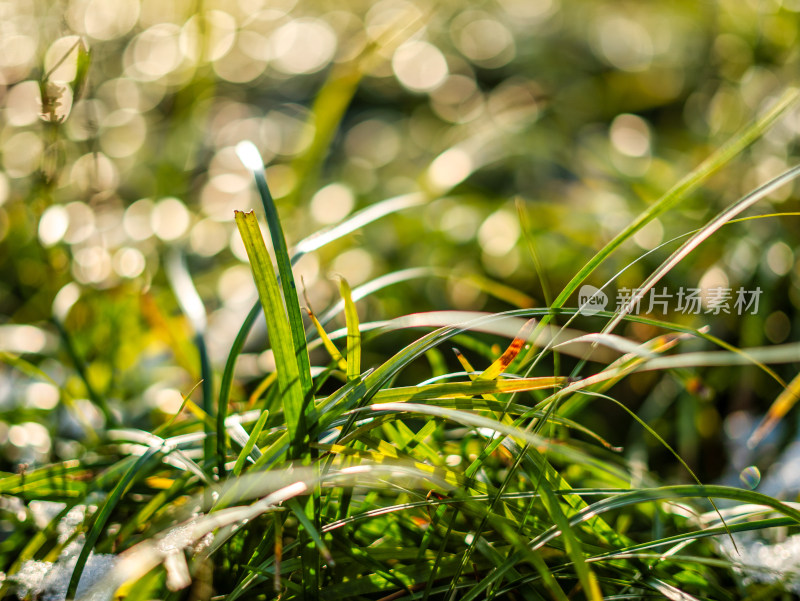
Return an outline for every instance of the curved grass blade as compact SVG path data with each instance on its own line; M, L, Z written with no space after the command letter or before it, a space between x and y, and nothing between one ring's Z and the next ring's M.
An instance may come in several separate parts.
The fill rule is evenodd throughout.
M486 411L500 414L504 412L511 415L523 416L527 419L534 418L541 419L547 416L543 411L531 410L529 406L520 404L510 404L496 399L493 395L485 394L478 398L444 398L438 397L434 399L414 399L415 403L434 404L441 407L471 411ZM548 417L556 424L581 433L597 442L607 449L614 452L621 452L624 448L615 446L598 434L583 424L556 414ZM594 394L582 390L581 394Z
M727 534L724 527L711 527L701 530L679 534L634 545L621 549L607 552L590 558L589 561L601 561L607 558L613 558L630 553L671 545L694 541L703 538ZM779 518L767 518L739 524L729 524L728 529L731 533L735 533L762 530L769 528L784 527L792 526L796 524L795 520L785 517Z
M561 308L566 301L592 272L600 265L623 243L655 218L669 210L683 200L711 175L722 167L756 140L783 114L800 99L800 90L792 88L788 90L777 100L772 108L754 123L745 128L705 160L695 169L682 179L621 232L605 245L570 281L554 301L552 307Z
M604 333L609 332L615 328L621 320L647 293L658 282L671 270L702 243L729 221L776 190L800 176L800 166L796 166L771 180L745 196L720 213L705 226L696 233L677 250L655 271L646 279L642 286L637 288L629 303L625 303L614 319L603 329Z
M800 355L800 342L796 342L768 347L754 347L733 351L688 352L677 355L656 358L648 361L640 368L644 371L703 366L755 365L755 362L770 363L795 363Z
M82 573L89 556L114 509L120 500L146 465L155 455L162 450L158 447L151 447L137 459L113 489L99 510L88 533L84 544L79 554L69 582L66 594L66 599L74 599L80 579Z
M430 267L420 267L401 270L383 275L357 287L351 291L354 302L360 300L377 291L398 283L420 278L433 277L448 279L453 279L467 283L496 298L519 308L528 308L534 306L534 299L523 293L485 277L472 274L461 276L453 273L449 270ZM344 302L340 300L327 310L319 317L319 321L324 325L328 323L339 313L344 309Z
M339 238L365 226L374 221L395 212L424 204L428 201L428 197L422 193L410 193L381 201L357 212L341 223L315 233L298 243L293 250L293 261L296 262L302 255L322 247Z
M205 337L207 318L205 307L195 287L183 257L176 249L169 254L166 264L166 275L183 313L189 319L195 334L195 344L199 355L203 397L202 408L208 416L214 415L213 400L213 372L210 364ZM215 456L219 478L225 476L226 437L224 430L216 429L216 446L210 434L215 431L204 421L206 436L204 440L204 456L206 461L210 463L212 457ZM224 414L218 423L224 423Z
M568 315L578 312L573 309L553 310L546 308L535 308L509 311L495 314L475 311L433 311L406 315L385 321L362 323L360 327L362 334L367 331L375 331L379 334L387 332L416 328L438 328L451 327L455 329L446 337L451 338L467 331L480 332L497 335L513 340L526 321L520 317L543 316L558 312ZM566 343L583 335L581 331L561 329L546 325L532 341L532 346L540 348L555 341ZM595 349L591 359L602 362L611 362L619 356L616 352L611 353L602 349ZM572 347L566 346L562 352L582 357L586 355L584 350L575 348L577 344ZM327 333L332 340L343 338L346 334L346 329L340 329ZM667 322L651 322L660 324L661 327L680 330L683 326L676 326ZM318 340L313 340L310 344L310 348L316 348L322 343ZM628 320L648 319L637 316L628 316ZM608 344L611 349L616 350L615 345ZM588 342L585 347L590 348Z
M437 343L426 342L430 348L467 330L494 334L513 338L517 330L515 324L522 322L507 318L538 316L544 321L547 315L563 315L572 317L580 314L580 308L541 308L514 310L494 314L464 311L437 311L407 315L387 321L361 323L361 331L387 332L410 328L441 328L438 332L428 334L441 337ZM640 368L644 370L690 367L696 364L711 366L734 365L755 365L783 386L787 385L766 363L787 363L795 361L800 351L800 342L768 347L760 347L741 350L702 330L675 323L636 315L626 315L626 321L644 324L669 331L699 337L730 352L698 352L654 359ZM550 338L560 328L551 328L533 342L540 347L558 342L560 338ZM341 329L329 333L329 337L334 340L346 337L346 329ZM612 312L600 311L595 316L611 319L616 315ZM562 352L584 356L570 349L568 345L562 348ZM620 346L609 341L611 348ZM602 357L593 357L594 360L603 361ZM639 355L648 353L640 350ZM318 341L311 345L316 347Z

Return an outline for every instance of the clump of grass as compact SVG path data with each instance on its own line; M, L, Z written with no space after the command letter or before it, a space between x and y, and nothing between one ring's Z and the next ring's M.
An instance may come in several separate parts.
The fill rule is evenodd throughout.
M765 364L797 361L798 344L736 350L702 330L632 315L598 312L594 319L610 324L591 334L551 325L556 317L570 323L581 310L565 304L589 274L650 220L666 212L756 138L797 98L793 92L654 204L582 268L549 306L496 313L443 312L411 314L381 323L360 323L357 299L382 284L352 290L343 278L340 287L345 329L325 331L333 312L305 321L292 266L301 255L394 212L420 205L426 195L408 195L373 206L289 249L255 146L241 143L238 152L253 175L263 204L272 253L268 250L255 212L236 212L236 222L246 249L260 299L241 324L218 383L204 347L204 310L181 258L170 263L170 282L193 327L201 374L199 405L186 396L181 410L151 433L123 423L107 430L92 455L0 477L0 494L16 500L19 531L2 544L16 556L7 569L2 591L28 598L134 599L194 597L208 599L530 599L609 598L732 599L749 589L762 598L781 597L781 576L748 564L736 546L748 544L742 533L798 527L800 512L795 506L752 490L700 483L666 486L636 468L613 443L571 416L585 403L625 408L631 425L666 449L693 476L687 464L648 423L613 396L612 386L635 373L651 370L686 370L705 365ZM244 404L232 394L236 364L252 326L263 312L275 367ZM710 222L673 255L680 260L716 229L775 186L798 175L793 169ZM659 334L642 343L609 333L620 320L652 326ZM387 336L411 341L380 361L367 352ZM431 378L408 386L396 383L419 362L428 362ZM33 505L50 501L56 513L32 530ZM723 350L674 353L691 339L703 340ZM84 516L71 532L59 534L58 524L78 508ZM4 360L38 378L44 374L21 358L4 355ZM110 558L113 567L97 579L98 558ZM650 287L675 263L669 261L648 280ZM575 356L575 361L545 361L555 353ZM782 394L776 413L785 414L789 398ZM449 345L459 346L452 361L447 359ZM389 273L386 284L406 277Z
M293 270L302 257L387 218L440 201L473 172L513 153L516 134L467 124L442 137L449 145L415 182L404 178L399 189L415 190L375 204L299 242L287 238L256 147L244 141L235 148L254 181L264 211L234 214L259 298L245 316L223 361L213 361L201 283L179 247L164 256L164 273L185 321L173 319L146 288L140 301L104 300L97 315L81 306L83 322L109 323L111 348L92 345L102 336L75 337L68 326L69 285L56 297L49 325L63 354L55 382L48 367L5 352L0 359L31 380L51 383L89 441L79 457L0 474L2 595L31 599L317 599L424 600L630 598L700 599L781 598L798 589L797 576L759 550L796 556L800 512L795 504L755 490L758 476L753 466L744 472L746 487L703 484L683 450L653 417L666 412L656 393L635 409L626 394L628 382L660 372L700 398L697 371L707 366L726 379L743 365L754 367L783 390L749 441L757 446L798 401L798 376L787 384L772 365L796 363L799 344L743 348L683 322L601 311L589 318L569 299L647 224L671 218L714 175L763 135L799 98L793 89L650 205L582 265L556 296L550 293L548 257L531 225L537 216L519 199L520 224L539 277L544 302L535 301L526 290L476 274L454 274L433 262L392 271L353 288L341 277L338 300L317 315ZM151 421L118 413L121 404L96 383L115 378L91 359L108 351L122 364L148 344L130 350L130 316L140 311L191 379L179 410ZM409 24L404 16L351 58L336 64L310 108L315 131L307 150L291 160L291 173L301 181L284 200L293 208L317 186L324 160L363 78L431 16L419 12ZM390 320L367 321L364 303L391 286L431 278L460 279L513 310L419 312L404 298ZM641 280L641 297L727 224L787 215L779 213L736 218L800 174L796 167L754 189L696 230L684 232L635 259L607 282L682 240L681 246ZM56 66L41 74L40 87L49 151L30 197L36 218L58 192L63 118L50 76L75 51L78 59L71 89L76 100L86 88L91 53L80 37ZM186 190L192 151L179 126L167 138L155 188ZM210 61L171 100L174 118L193 130L211 92ZM252 332L263 316L268 340L257 382L245 381L237 370ZM517 106L495 97L497 122L536 119L546 100ZM651 472L641 457L660 452L685 485ZM41 265L65 264L68 258L55 253L37 258ZM610 432L588 412L612 412ZM508 88L530 100L538 83ZM685 425L701 400L679 415ZM18 210L16 222L36 222ZM415 152L403 159L417 167ZM170 363L159 355L150 364Z

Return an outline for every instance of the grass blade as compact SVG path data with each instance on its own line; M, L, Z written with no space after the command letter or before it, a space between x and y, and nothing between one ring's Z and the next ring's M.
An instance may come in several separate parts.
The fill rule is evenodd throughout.
M116 417L108 405L104 397L100 395L90 381L88 375L85 362L79 354L74 344L71 336L61 321L55 315L51 317L51 321L57 329L65 349L71 360L86 390L90 400L101 412L107 423L113 426L119 425Z
M771 180L747 195L720 213L712 220L689 239L653 272L631 298L629 302L623 306L616 316L604 329L604 333L612 330L630 310L634 306L645 296L650 289L681 261L726 223L742 212L767 196L779 188L800 176L800 166L796 166Z
M694 170L682 179L621 232L605 245L570 281L554 301L552 307L561 308L589 275L629 238L653 220L678 204L699 186L704 181L761 136L774 122L800 99L800 90L791 88L778 99L772 109L754 123L744 129L710 156Z
M246 213L236 211L235 218L246 249L267 322L267 327L275 358L280 394L283 401L283 407L291 442L291 455L298 456L302 451L302 444L306 435L305 419L303 414L304 396L299 372L298 357L295 352L292 334L275 273L254 212Z
M294 276L292 270L292 264L279 216L267 183L262 160L257 148L250 142L240 142L235 149L241 160L254 176L265 213L276 261L280 276L280 280L297 363L303 395L309 395L312 385L305 333Z
M340 370L347 372L347 362L328 335L323 326L310 308L308 306L308 314L312 322L323 345L333 361L335 361Z
M391 198L374 204L356 213L341 223L316 233L300 242L293 250L291 262L293 266L304 254L320 248L379 219L399 211L426 203L428 198L420 192ZM230 395L236 361L253 326L260 312L260 301L256 301L242 324L229 353L221 380L218 408L220 422L224 422L227 405ZM253 169L261 169L256 162Z
M352 215L344 221L327 229L322 230L306 238L296 245L293 251L293 261L297 261L302 255L318 249L383 217L402 210L428 203L428 197L422 193L411 193L380 201Z
M482 373L475 379L480 380L493 380L500 376L509 366L518 355L528 340L537 322L534 317L527 321L513 340L505 352Z
M127 471L124 476L117 484L106 499L93 522L92 526L86 536L86 540L79 554L67 588L66 599L74 599L82 572L93 548L117 504L150 459L162 449L158 447L152 447L142 454Z
M361 360L361 339L360 335L358 314L352 298L350 286L343 277L340 280L340 291L345 304L345 312L347 332L347 356L346 360L347 370L347 380L350 381L356 378L360 374Z
M782 392L770 407L767 413L755 431L751 436L747 443L750 448L755 448L763 439L786 414L800 399L800 374L798 374Z
M205 413L210 416L214 414L213 403L213 376L205 340L205 334L207 323L207 317L205 307L195 287L183 257L178 251L174 250L170 254L166 263L166 275L183 313L189 320L195 333L195 345L198 351L202 384L202 407ZM216 446L211 435L214 430L206 423L205 427L204 452L205 460L210 463L212 457L216 454L218 477L225 477L225 443L226 439L224 429L216 429ZM219 422L224 422L224 414Z
M438 383L421 386L395 387L378 391L372 398L376 403L414 401L433 399L468 398L474 395L488 395L546 389L568 383L569 379L565 377L557 377L547 376L545 377L504 379L498 380L475 380L467 382L454 382Z
M233 472L234 476L238 476L244 467L246 459L253 449L254 445L264 426L269 415L269 412L265 410L261 414L258 419L245 444L242 448L233 468Z

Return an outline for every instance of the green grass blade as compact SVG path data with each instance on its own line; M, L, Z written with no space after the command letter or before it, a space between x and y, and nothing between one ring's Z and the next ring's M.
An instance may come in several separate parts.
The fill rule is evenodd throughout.
M195 343L198 353L202 385L202 409L210 416L214 415L213 390L213 372L210 364L205 337L207 322L206 310L193 282L183 257L176 249L169 254L165 267L167 278L184 315L189 319L195 334ZM208 464L215 457L219 477L225 477L225 431L216 430L216 445L212 436L213 428L205 423L204 456Z
M733 218L781 187L792 181L800 175L800 166L797 166L776 177L745 196L719 214L690 238L653 272L631 298L629 303L622 307L617 316L604 328L602 332L609 332L614 329L629 311L629 307L635 306L650 290L657 283L672 269L701 244Z
M330 566L335 565L330 551L322 538L321 534L311 521L296 498L291 500L286 504L296 517L316 545L321 555Z
M305 200L309 192L316 187L320 167L328 152L341 120L357 89L363 75L357 60L343 64L339 64L333 69L314 99L309 120L314 128L314 137L308 149L293 161L292 167L297 175L298 184L287 199L290 203Z
M756 140L783 114L800 99L800 90L792 88L786 91L776 102L772 109L754 123L744 129L710 156L694 170L682 179L621 232L605 245L570 281L554 301L552 306L560 308L594 270L600 265L622 244L651 221L675 206L690 194L707 178L722 167Z
M291 331L275 273L254 212L246 213L236 211L235 218L246 249L267 322L267 328L275 359L281 398L294 456L299 456L306 433L305 420L303 415L304 397L299 368Z
M82 382L85 387L90 400L102 413L107 423L113 426L119 425L118 420L108 405L104 397L100 395L90 381L88 375L85 363L83 359L79 354L69 333L62 322L53 314L51 321L57 329L65 349L71 360Z
M603 597L597 578L586 562L583 546L573 531L571 525L563 511L558 499L545 481L541 481L540 488L543 492L542 501L555 524L560 530L566 541L567 552L573 563L575 571L584 590L584 595L593 601L602 601Z
M428 202L428 197L422 193L411 193L393 197L371 205L364 209L355 213L342 222L320 231L304 239L295 246L293 253L293 261L298 260L302 255L320 248L381 218L402 210L422 205Z
M374 204L354 214L344 221L330 228L322 230L304 239L294 248L291 261L292 265L296 264L304 254L323 247L356 230L384 217L399 211L418 206L427 202L427 197L420 193L415 193L388 199ZM230 350L222 376L220 390L218 411L222 413L220 418L223 423L230 394L236 360L241 352L245 342L260 312L260 301L256 301L244 321ZM321 323L326 324L324 318Z
M470 397L474 395L487 395L552 388L568 382L568 378L547 376L536 378L519 378L495 380L475 380L467 382L452 382L438 383L421 386L396 387L379 391L372 397L375 403L414 401L433 399L444 399Z
M155 455L162 449L156 447L152 447L142 454L127 471L124 476L115 486L99 510L88 533L84 544L79 554L67 588L66 598L74 600L80 578L89 556L113 511L120 500L147 463Z
M236 362L243 349L247 338L257 318L261 311L260 301L256 301L246 317L233 342L227 357L225 366L222 373L219 393L218 397L217 418L217 430L218 434L225 430L225 424L233 381Z
M350 286L344 278L340 278L340 291L345 304L345 312L347 332L347 355L346 359L347 369L347 378L349 382L354 379L360 374L361 368L361 338L359 328L359 320L357 311L352 298Z
M593 561L608 558L612 558L630 553L671 545L694 541L702 538L727 534L726 530L732 533L756 531L771 528L792 526L796 524L795 520L785 517L779 518L768 518L737 524L730 524L725 528L718 526L648 541L598 555L592 558Z
M246 443L242 448L233 468L233 472L234 476L238 476L244 467L246 459L251 452L264 426L269 415L269 412L265 410L261 414L251 432Z
M292 262L288 249L277 209L269 189L263 167L263 161L256 147L251 142L241 142L237 147L237 153L242 161L254 176L264 209L277 264L293 343L303 394L308 397L312 388L312 381L305 333L296 286L292 269Z

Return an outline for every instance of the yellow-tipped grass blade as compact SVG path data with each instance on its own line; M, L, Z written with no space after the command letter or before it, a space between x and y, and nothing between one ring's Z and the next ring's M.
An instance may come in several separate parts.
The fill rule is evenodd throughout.
M494 380L507 369L512 362L517 357L531 335L536 324L536 319L532 318L525 323L517 335L503 354L495 361L481 374L476 379L476 381Z
M571 382L569 377L535 377L533 378L521 378L494 380L476 380L469 382L453 382L432 384L421 386L399 387L379 391L372 397L375 403L395 402L421 400L456 398L536 390L556 387Z
M340 370L346 372L347 368L347 362L338 349L332 341L314 313L308 307L308 314L319 335L326 350L331 357L337 364Z
M361 342L358 316L352 296L351 289L347 281L342 277L340 277L340 292L345 304L345 315L347 331L347 348L346 371L348 381L355 379L360 374L361 356Z
M340 370L346 372L347 368L347 362L326 332L313 310L306 291L304 281L303 283L303 294L306 304L305 309L315 327L324 347L333 360L336 361Z
M764 438L800 399L800 374L798 374L781 393L773 403L769 409L766 415L748 441L748 447L753 448L759 444Z
M251 394L247 402L247 407L252 408L255 404L272 384L277 380L277 372L273 372L264 377Z

